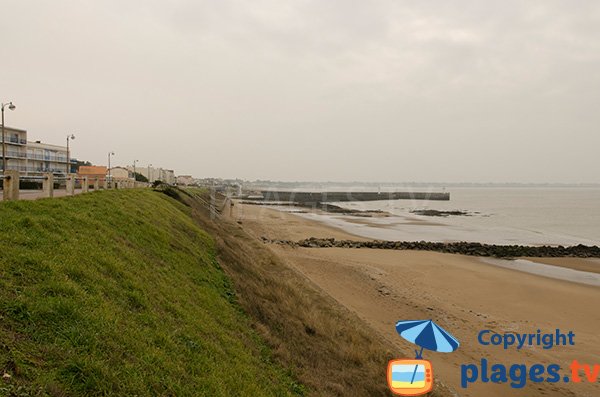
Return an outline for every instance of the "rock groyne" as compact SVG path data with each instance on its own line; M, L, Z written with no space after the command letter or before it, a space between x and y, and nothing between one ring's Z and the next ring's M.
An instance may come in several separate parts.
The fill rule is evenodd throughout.
M360 248L431 251L475 256L505 258L526 257L567 257L590 258L600 258L600 247L583 245L569 246L535 246L513 245L497 245L472 242L450 242L446 243L421 241L417 242L399 241L385 241L377 240L371 241L337 240L333 238L317 238L313 237L299 241L270 239L262 237L263 242L297 247L318 248Z

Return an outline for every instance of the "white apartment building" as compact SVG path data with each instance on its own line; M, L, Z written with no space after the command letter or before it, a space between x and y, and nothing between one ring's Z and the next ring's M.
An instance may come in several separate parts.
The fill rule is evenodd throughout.
M27 173L37 173L50 172L56 174L66 174L68 171L67 156L67 150L66 146L61 146L43 143L39 141L32 142L28 140L27 145Z
M9 127L5 127L6 149L5 147L6 165L6 170L16 170L27 176L34 176L49 172L59 175L63 175L67 173L67 150L66 146L46 144L39 141L32 142L27 140L27 131ZM0 170L4 171L5 167L0 152ZM0 144L2 141L2 136L0 136Z
M160 168L156 168L149 166L136 166L135 172L140 174L147 178L149 181L151 183L157 180L160 180L168 184L176 184L176 178L173 170L171 170ZM128 166L126 167L130 172L134 172L133 166Z
M0 168L2 171L7 170L17 170L25 173L27 166L27 153L26 149L27 139L27 131L13 128L5 127L4 132L4 137L0 136L0 142L3 144L0 148L3 152L3 157L0 157ZM4 163L4 157L6 158L6 167ZM4 145L4 139L7 144Z
M160 180L168 184L173 185L176 183L176 176L175 178L174 170L164 169L160 169Z

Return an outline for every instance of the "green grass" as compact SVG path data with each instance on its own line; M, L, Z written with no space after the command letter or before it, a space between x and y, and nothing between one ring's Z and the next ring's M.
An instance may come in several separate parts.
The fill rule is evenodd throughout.
M0 204L0 371L12 376L5 381L0 380L0 395L42 395L61 396L84 395L261 396L302 394L303 390L286 371L271 362L269 350L251 329L249 320L237 305L230 282L216 262L214 242L190 217L190 209L167 195L149 190L99 191L70 198L31 201L5 202Z

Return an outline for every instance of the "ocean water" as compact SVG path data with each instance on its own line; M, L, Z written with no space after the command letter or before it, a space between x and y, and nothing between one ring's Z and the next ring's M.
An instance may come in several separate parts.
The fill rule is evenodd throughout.
M394 216L381 218L377 217L370 218L342 215L309 213L300 215L341 228L353 234L376 239L413 241L470 241L494 244L561 245L574 245L579 244L600 245L600 188L493 188L450 188L451 201L392 200L384 201L332 203L346 208L366 210L382 210L390 213ZM434 217L412 214L412 210L430 209L443 211L456 210L467 211L471 216ZM423 191L429 190L413 188L404 190Z

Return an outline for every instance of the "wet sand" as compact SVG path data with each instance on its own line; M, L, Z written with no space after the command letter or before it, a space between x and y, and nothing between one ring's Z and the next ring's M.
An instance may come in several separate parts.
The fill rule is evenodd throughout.
M549 364L556 363L562 366L561 375L567 374L568 366L573 359L589 363L599 363L600 336L597 330L600 325L600 312L597 308L600 300L600 288L536 275L484 263L481 258L432 252L331 248L292 248L287 246L269 245L273 251L342 305L355 312L369 326L388 340L398 350L398 357L414 357L413 346L397 335L394 325L397 320L433 319L459 339L462 347L450 354L425 352L424 357L432 361L435 375L463 396L566 396L571 395L600 396L600 384L528 383L524 389L513 389L508 384L475 383L464 389L460 387L460 364L479 363L480 358L489 358L490 364ZM361 240L361 238L297 215L256 206L236 205L233 216L240 221L245 229L259 238L296 240L311 237ZM477 341L478 332L487 328L499 333L510 332L535 333L539 329L543 332L554 332L555 328L576 333L575 346L561 346L546 350L538 346L520 350L480 345ZM594 268L598 260L567 258L526 258L531 261L563 266L579 270ZM385 363L382 363L382 381L384 381Z
M554 266L558 266L565 267L576 270L587 272L598 273L600 274L600 258L592 258L583 260L579 258L528 258L526 257L522 259L530 260L534 262L546 264Z

